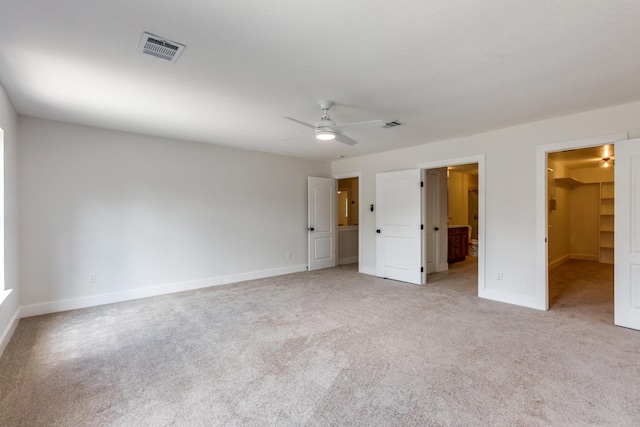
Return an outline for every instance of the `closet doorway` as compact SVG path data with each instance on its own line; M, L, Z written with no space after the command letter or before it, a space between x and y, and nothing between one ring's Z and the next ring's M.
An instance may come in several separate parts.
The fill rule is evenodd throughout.
M566 150L547 153L547 195L548 258L547 263L549 309L560 309L564 307L588 306L590 311L613 322L614 292L614 178L615 156L613 143L598 146Z

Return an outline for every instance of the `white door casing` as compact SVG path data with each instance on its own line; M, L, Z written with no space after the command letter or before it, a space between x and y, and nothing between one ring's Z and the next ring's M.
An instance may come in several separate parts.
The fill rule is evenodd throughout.
M308 177L308 267L309 271L332 267L336 267L337 210L336 201L337 203L336 180L332 178L312 177Z
M548 168L547 159L548 153L599 146L625 140L628 134L622 133L613 134L536 146L536 212L536 257L535 261L537 273L536 278L536 296L514 300L501 300L505 302L514 303L538 309L549 310L548 263ZM479 221L483 222L483 208L479 207ZM484 207L482 192L480 188L479 204ZM478 236L482 247L482 237ZM483 227L478 225L481 232ZM616 212L618 207L616 201Z
M376 276L417 284L423 284L422 260L421 199L422 194L421 181L421 169L383 173L376 174L376 202L377 206L376 221Z
M615 142L615 177L614 210L615 214L614 225L615 232L614 253L615 272L614 279L614 323L619 326L640 330L640 138Z

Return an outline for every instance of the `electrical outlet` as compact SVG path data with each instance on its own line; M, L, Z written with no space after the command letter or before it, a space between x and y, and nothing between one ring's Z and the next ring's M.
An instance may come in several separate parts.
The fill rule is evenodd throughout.
M503 280L503 272L498 272L497 275L497 280Z
M95 273L91 273L90 275L89 273L89 283L96 283L97 279L96 275Z

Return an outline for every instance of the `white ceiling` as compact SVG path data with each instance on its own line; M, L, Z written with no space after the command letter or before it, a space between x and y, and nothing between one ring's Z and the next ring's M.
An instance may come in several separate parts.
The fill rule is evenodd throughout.
M564 151L549 153L548 156L549 160L560 162L569 169L575 169L593 167L599 166L601 161L605 158L615 160L613 145L607 144L607 145Z
M335 159L337 155L354 156L396 149L640 99L640 0L539 0L535 1L473 0L320 1L252 0L120 0L98 1L2 0L0 18L0 80L20 114L142 133L318 159ZM309 129L281 118L288 115L312 124L320 118L319 99L335 100L332 117L338 124L375 119L404 121L404 126L388 129L380 128L348 133L360 143L352 147L337 142L323 143L311 137L282 142L278 140L306 134ZM188 46L176 64L141 54L136 50L143 30Z

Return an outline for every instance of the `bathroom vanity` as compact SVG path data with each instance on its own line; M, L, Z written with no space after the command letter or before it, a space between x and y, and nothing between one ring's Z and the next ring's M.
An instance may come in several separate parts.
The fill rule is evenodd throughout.
M468 253L469 228L466 224L462 226L450 226L448 229L448 252L447 259L448 263L452 263L465 260Z

